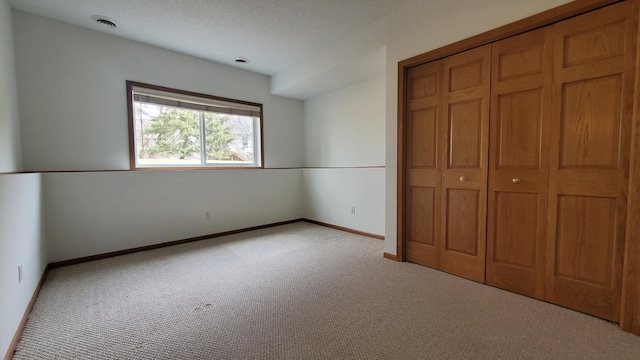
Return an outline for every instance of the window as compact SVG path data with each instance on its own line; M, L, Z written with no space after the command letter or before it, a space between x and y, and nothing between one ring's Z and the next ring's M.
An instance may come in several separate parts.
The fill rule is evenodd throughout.
M131 169L194 168L232 168L236 167L253 168L262 167L262 105L258 104L134 82L127 81Z

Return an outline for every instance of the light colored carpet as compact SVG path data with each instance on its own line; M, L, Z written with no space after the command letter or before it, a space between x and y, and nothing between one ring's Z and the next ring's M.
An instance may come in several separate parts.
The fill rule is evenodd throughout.
M305 223L297 223L278 227L55 269L49 273L17 348L14 359L545 359L640 359L640 338L623 332L614 324L586 315L409 263L399 263L382 258L382 241Z

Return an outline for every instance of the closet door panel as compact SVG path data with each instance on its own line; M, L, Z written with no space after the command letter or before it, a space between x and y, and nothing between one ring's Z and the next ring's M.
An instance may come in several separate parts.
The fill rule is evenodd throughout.
M612 289L616 288L619 278L617 266L617 245L614 240L618 235L617 198L559 195L557 199L557 226L553 278L552 301L564 306L612 320L612 309L619 309L619 295L612 295Z
M543 88L530 89L503 93L497 96L497 109L493 110L497 112L496 130L498 139L497 150L496 169L540 169L541 155L541 143L540 138L542 125L543 93Z
M549 206L549 244L547 252L546 297L549 301L613 321L619 321L628 174L637 26L637 2L623 2L556 24L555 94L551 139Z
M405 138L407 143L405 147L406 169L405 215L406 256L407 260L427 266L438 268L439 264L438 244L439 240L441 189L441 145L439 124L443 115L441 109L443 93L443 61L437 61L410 69L408 73L408 81L407 88L408 98L406 131Z
M448 121L449 141L448 148L449 152L447 169L460 169L475 168L477 169L481 167L482 141L482 121L484 118L482 115L483 107L482 98L473 99L473 100L454 103L450 103L448 111L449 116Z
M545 28L494 43L492 55L492 96L488 201L487 284L541 299L544 298L546 230L549 128L550 124L553 74L553 25Z
M448 85L447 89L449 94L467 89L476 90L484 84L488 75L485 70L485 63L486 59L480 56L473 59L469 56L476 56L479 52L475 50L469 50L459 55L454 55L448 58L448 64L447 71L448 79L447 83Z
M487 176L490 82L490 65L491 46L487 45L446 58L444 67L445 89L443 109L445 113L440 125L443 136L443 142L441 150L443 154L443 200L441 204L441 235L440 260L442 270L459 276L481 282L485 280L486 229L486 186Z
M480 218L479 204L480 198L480 191L475 190L455 189L449 189L447 195L447 223L445 247L446 251L478 257L478 249L477 234Z
M611 234L615 236L616 228L616 199L612 198L562 195L558 197L558 210L557 217L558 221L556 255L556 275L561 278L589 283L602 287L608 288L613 285L614 253L614 243L609 241Z
M562 55L561 64L563 68L567 68L587 63L593 63L599 60L604 60L616 57L623 57L628 50L627 48L629 36L634 34L628 34L627 14L620 15L616 10L606 10L601 12L597 20L593 13L584 15L583 18L589 17L596 21L590 24L585 24L583 20L578 20L580 29L576 31L571 31L565 32L560 40L563 51ZM566 22L561 27L567 29Z
M623 93L622 88L624 83L622 73L603 77L568 82L563 84L561 97L562 105L560 117L560 145L559 168L564 169L592 168L597 171L604 169L618 170L621 165L621 133L623 122L621 97ZM596 98L597 104L593 103Z
M535 269L537 260L536 253L538 235L538 217L530 214L538 214L540 199L540 195L515 192L499 192L495 194L496 219L509 219L509 221L498 221L495 237L495 244L493 248L492 257L496 263L505 264L526 269Z
M410 160L409 166L413 169L428 168L436 168L437 142L436 143L438 107L433 106L413 111L408 117L408 126L410 150L409 158Z

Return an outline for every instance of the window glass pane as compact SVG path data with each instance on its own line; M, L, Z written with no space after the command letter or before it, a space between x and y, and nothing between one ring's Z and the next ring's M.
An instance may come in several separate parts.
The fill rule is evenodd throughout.
M191 110L145 103L136 102L134 116L136 124L137 156L139 165L201 165L201 145L199 112Z
M235 165L254 164L254 151L253 142L247 139L253 139L254 117L221 114L209 112L205 114L205 130L207 154L207 164L220 164Z

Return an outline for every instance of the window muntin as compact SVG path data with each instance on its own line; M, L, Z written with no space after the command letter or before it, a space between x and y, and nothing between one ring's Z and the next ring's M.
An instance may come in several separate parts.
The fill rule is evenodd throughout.
M252 103L128 81L127 86L129 102L129 118L131 162L131 169L178 168L253 168L262 167L262 105Z

